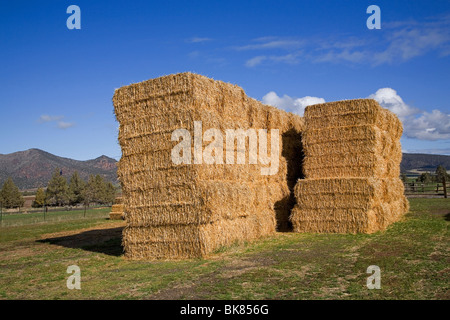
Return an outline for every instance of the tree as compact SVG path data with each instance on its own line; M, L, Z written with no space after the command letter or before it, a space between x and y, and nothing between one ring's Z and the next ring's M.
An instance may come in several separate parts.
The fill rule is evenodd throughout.
M433 179L432 178L431 174L428 172L424 172L426 173L422 173L417 179L418 182L421 182L427 184L427 183L431 183Z
M107 182L109 183L106 183L105 192L104 204L113 204L115 199L116 192L116 188L114 186L111 182Z
M86 185L85 181L81 179L77 171L75 171L71 177L70 180L68 190L68 195L69 203L72 205L76 205L83 202L84 200L84 190Z
M113 203L115 196L116 191L114 186L109 182L105 182L102 176L98 175L94 176L90 175L88 182L85 188L84 196L86 201L85 200L86 205L92 202L100 204L104 204Z
M88 204L92 202L97 203L101 203L103 198L104 192L104 183L103 178L99 175L93 176L95 175L90 175L89 178L85 191L85 196Z
M51 179L48 184L46 193L47 197L47 203L60 206L65 205L68 201L68 188L66 179L60 173L60 169L56 168L53 174Z
M95 177L94 182L95 190L94 195L95 202L103 204L105 198L106 190L106 186L103 178L98 174Z
M83 193L84 204L87 206L93 201L94 197L94 176L92 175L90 175L88 179L88 181L84 188Z
M405 173L401 173L400 175L400 179L404 182L402 183L407 183L407 175Z
M450 180L450 175L448 174L447 173L446 168L441 165L439 165L436 170L436 175L437 181L438 183L442 183L443 179L446 181Z
M44 188L38 188L35 199L33 203L33 207L42 207L45 205L46 195L44 190L42 189Z
M0 203L1 201L3 207L9 208L20 207L24 205L24 199L17 186L16 186L11 178L8 178L3 185L2 189L0 191Z

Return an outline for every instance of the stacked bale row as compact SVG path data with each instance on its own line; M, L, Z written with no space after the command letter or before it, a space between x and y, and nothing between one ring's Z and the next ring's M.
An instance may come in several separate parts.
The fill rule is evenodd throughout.
M120 220L124 219L124 214L123 201L122 197L118 197L115 199L115 203L112 207L110 214L110 219L113 220Z
M127 225L123 233L123 243L126 257L137 259L172 259L204 256L222 246L228 245L238 240L251 240L275 231L276 223L275 204L291 196L287 181L288 163L282 156L281 136L278 174L262 176L261 168L268 167L260 164L249 164L248 141L244 150L236 144L228 151L223 140L223 164L217 163L194 163L195 156L212 142L203 140L200 149L194 140L195 128L203 134L207 129L216 128L225 136L226 129L279 129L280 136L287 132L292 133L285 135L287 143L302 129L302 118L262 104L247 97L242 88L190 73L185 73L158 78L117 89L113 98L116 116L119 122L119 140L122 150L122 157L119 163L118 173L124 196L124 208L127 213ZM172 133L177 129L187 129L191 135L192 164L174 164L171 157L172 150L180 141L171 141ZM236 154L246 154L245 164L226 164L226 154L232 151ZM201 121L201 130L197 127L195 121ZM269 134L267 140L272 141Z
M400 143L402 124L393 113L380 107L375 100L359 99L314 105L305 108L305 129L303 133L303 150L305 155L303 167L306 180L299 180L295 188L296 205L292 212L291 219L295 232L304 232L370 233L385 229L389 224L398 220L408 209L408 203L403 193L403 184L399 178L399 171L402 153Z

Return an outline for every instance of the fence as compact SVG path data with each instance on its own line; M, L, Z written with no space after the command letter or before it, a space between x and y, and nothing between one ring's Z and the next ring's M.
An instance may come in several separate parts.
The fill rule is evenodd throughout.
M4 227L24 225L49 222L57 222L81 219L104 218L109 217L110 207L105 207L103 206L86 208L82 207L66 208L50 208L40 209L39 211L27 212L6 212L0 205L0 227Z
M427 197L425 196L434 197L443 197L447 198L447 191L450 187L450 183L448 181L445 185L442 183L431 183L425 184L427 183L413 182L405 183L405 196L420 196Z

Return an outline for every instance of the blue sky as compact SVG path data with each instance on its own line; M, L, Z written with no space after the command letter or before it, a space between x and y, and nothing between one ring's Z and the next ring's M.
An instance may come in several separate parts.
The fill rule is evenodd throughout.
M115 88L172 73L191 71L241 86L250 97L301 114L307 104L325 101L371 97L398 114L404 124L403 149L408 152L450 154L450 1L180 1L83 1L79 0L29 1L16 0L0 2L0 133L1 137L0 152L4 154L31 148L39 148L57 155L82 160L95 158L103 154L119 160L121 153L117 140L117 123L113 114L112 97ZM81 30L68 30L66 8L73 3L81 8ZM381 29L368 30L366 8L373 3L381 8Z

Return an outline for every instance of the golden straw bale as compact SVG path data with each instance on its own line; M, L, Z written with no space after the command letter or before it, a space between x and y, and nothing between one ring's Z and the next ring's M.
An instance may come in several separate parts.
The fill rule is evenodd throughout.
M113 205L109 216L111 220L118 220L123 219L125 218L124 211L124 206L122 202L122 198L120 197L119 197L115 199L116 204Z
M302 133L304 159L302 168L306 179L298 181L294 191L296 204L290 217L295 232L309 232L370 233L384 229L390 224L400 219L408 210L408 203L405 197L403 184L399 178L401 157L400 139L402 132L402 124L393 113L380 107L373 99L356 99L308 106L305 111L305 127Z
M113 99L116 117L119 122L119 142L122 149L122 157L118 166L118 174L124 196L124 207L127 214L127 227L122 234L126 257L141 259L177 258L203 256L222 246L240 240L251 240L275 232L280 201L286 198L293 198L293 189L296 172L300 172L297 165L294 170L292 151L301 146L298 136L304 125L303 118L263 104L246 96L243 90L237 86L190 73L183 73L150 80L124 87L116 90ZM223 141L223 157L217 156L218 163L195 163L196 145L203 149L211 143L203 139L200 145L196 144L194 136L197 131L202 136L209 129L217 129L225 135L227 129L268 129L267 141L272 141L271 129L277 129L280 141L278 170L276 174L266 176L261 174L261 169L269 165L250 163L249 150L250 140L246 139L244 149L236 143L230 146ZM179 143L170 139L175 129L186 129L190 134L191 163L176 164L172 162L172 149ZM226 155L233 151L235 163L242 156L245 164L228 164ZM283 142L290 148L289 152L283 150ZM201 130L196 122L201 122ZM270 142L269 155L272 147Z
M238 241L249 241L262 236L272 234L275 230L275 219L273 215L270 211L262 211L260 214L247 217L242 217L230 220L219 220L213 223L194 225L169 225L149 227L138 227L128 226L124 229L123 236L123 244L126 249L125 256L131 259L180 259L202 257L206 256L221 247L230 245Z

